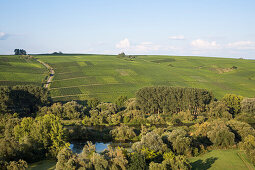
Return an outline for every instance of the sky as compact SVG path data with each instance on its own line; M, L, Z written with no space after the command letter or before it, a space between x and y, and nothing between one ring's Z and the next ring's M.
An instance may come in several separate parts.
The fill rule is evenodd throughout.
M128 54L149 54L170 55L209 56L239 58L255 59L255 0L0 0L0 54L12 54L15 48L25 49L29 53L51 53L57 51L61 51L65 53L113 54L117 54L121 52Z

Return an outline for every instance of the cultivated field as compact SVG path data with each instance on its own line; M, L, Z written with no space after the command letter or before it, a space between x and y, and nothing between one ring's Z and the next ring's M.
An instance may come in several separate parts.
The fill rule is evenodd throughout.
M14 56L6 56L0 55L0 85L8 86L17 85L31 84L41 86L43 81L45 78L48 72L46 68L42 65L33 59L28 58L30 57Z
M49 64L55 69L56 75L51 86L51 95L56 100L69 100L73 99L82 100L93 97L97 97L105 101L112 101L117 97L121 95L126 95L132 98L137 90L145 86L153 86L162 85L188 87L194 87L211 89L218 98L227 93L233 93L249 97L255 97L255 60L234 59L201 57L160 56L138 56L132 61L128 58L118 58L117 56L97 55L38 55L37 58Z
M79 100L83 100L94 97L97 97L104 101L114 101L119 95L125 95L132 98L137 90L145 86L156 86L161 85L187 87L192 87L205 88L213 91L217 99L228 93L233 93L249 97L255 97L255 60L216 58L205 57L155 56L137 56L132 60L126 57L120 58L116 56L104 55L37 55L35 57L47 63L53 67L56 73L50 88L51 95L55 101ZM41 85L47 74L46 68L35 60L17 56L0 56L0 85L33 84Z
M233 170L254 170L255 168L250 162L243 151L233 150L213 150L203 155L196 157L190 159L191 164L193 170L200 170L204 169L219 170L223 169L228 170L232 169Z

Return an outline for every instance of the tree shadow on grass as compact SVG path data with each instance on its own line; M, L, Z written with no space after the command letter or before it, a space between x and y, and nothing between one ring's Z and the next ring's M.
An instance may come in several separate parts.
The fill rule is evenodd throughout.
M218 158L214 157L209 157L211 158L208 158L205 160L204 161L200 159L192 163L191 162L192 170L205 170L209 169L212 165Z

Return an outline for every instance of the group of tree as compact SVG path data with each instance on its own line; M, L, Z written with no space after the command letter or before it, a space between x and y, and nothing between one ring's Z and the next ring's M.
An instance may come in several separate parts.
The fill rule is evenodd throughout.
M51 54L56 55L62 55L64 53L60 51L58 52L54 52Z
M15 55L27 55L26 51L23 49L15 49L14 51Z
M28 166L26 162L33 162L48 158L55 158L60 150L69 146L69 144L67 141L67 134L58 117L52 114L47 114L47 115L34 118L30 117L26 117L21 119L13 117L12 115L6 115L0 119L6 122L1 122L4 126L3 133L4 137L0 139L0 159L1 169L11 169L10 166L14 169L24 169Z
M39 109L39 107L41 107L50 104L51 101L48 92L48 90L42 87L27 85L23 85L25 86L18 86L8 87L0 86L0 114L7 114L5 113L17 114L21 117L27 116L31 116L36 113Z
M212 93L209 91L204 89L188 88L171 87L165 86L162 86L158 87L146 87L139 90L136 94L136 100L139 107L143 112L148 113L164 113L173 114L177 113L181 111L189 111L192 113L197 114L205 111L207 105L214 99Z
M123 52L119 54L118 55L119 58L128 59L132 61L137 57L133 55L127 55Z
M215 100L211 92L203 89L167 87L150 87L139 90L134 98L129 99L125 96L121 96L112 103L106 103L94 98L87 101L86 105L82 105L74 101L63 103L58 102L53 103L49 97L47 89L34 86L15 86L11 87L0 87L0 163L1 169L25 169L28 163L47 158L58 158L57 169L77 169L81 168L92 169L191 169L187 156L196 156L210 149L220 149L237 148L245 150L249 158L255 163L255 129L247 123L255 122L255 100L232 94L227 94L220 100ZM106 139L114 141L134 141L131 152L121 148L110 148L101 153L95 153L95 146L90 143L84 147L82 154L77 154L70 152L68 140L81 140ZM89 126L108 125L115 126L109 129L105 128L101 132L90 130ZM79 122L70 128L64 128L71 122ZM194 125L185 126L185 121ZM165 125L159 128L153 125ZM140 125L134 127L129 125Z

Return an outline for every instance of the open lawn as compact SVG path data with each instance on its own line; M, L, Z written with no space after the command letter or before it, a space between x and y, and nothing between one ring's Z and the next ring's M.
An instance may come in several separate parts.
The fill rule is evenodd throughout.
M33 163L28 166L28 170L54 170L56 167L56 161L52 160L45 160L41 161L38 162L34 163Z
M0 86L7 86L18 85L31 84L41 86L44 79L47 74L47 69L42 65L36 61L32 59L27 58L20 56L6 56L0 55Z
M55 70L56 74L51 85L51 95L55 101L63 101L75 99L78 100L84 100L93 97L97 97L104 101L114 101L118 96L123 95L130 97L134 97L136 91L141 88L147 86L156 86L161 85L187 87L205 88L211 90L218 99L228 93L232 93L242 95L248 97L255 97L255 60L234 59L205 57L175 56L138 56L132 61L128 58L121 58L111 55L37 55L36 57L45 62L50 64Z
M191 165L193 170L204 170L208 169L215 170L254 170L255 168L250 162L243 151L235 150L213 150L203 155L196 157L190 158Z

